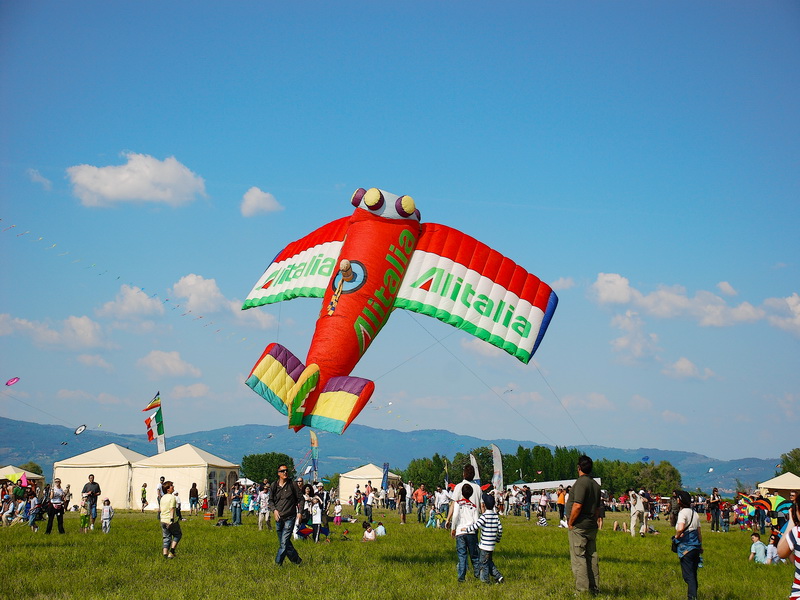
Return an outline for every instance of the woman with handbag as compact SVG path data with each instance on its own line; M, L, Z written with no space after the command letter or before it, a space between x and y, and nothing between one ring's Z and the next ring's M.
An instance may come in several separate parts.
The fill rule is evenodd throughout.
M676 523L676 533L672 540L672 548L678 555L681 566L682 576L688 587L687 594L688 600L696 600L698 587L697 570L702 558L702 539L699 516L691 507L691 497L687 491L678 491L677 495L680 508Z

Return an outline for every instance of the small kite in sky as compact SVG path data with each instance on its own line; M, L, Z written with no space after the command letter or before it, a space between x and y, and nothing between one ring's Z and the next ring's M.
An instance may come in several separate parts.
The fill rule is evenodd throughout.
M11 386L17 383L20 379L19 377L13 377L7 381L5 385L7 386Z

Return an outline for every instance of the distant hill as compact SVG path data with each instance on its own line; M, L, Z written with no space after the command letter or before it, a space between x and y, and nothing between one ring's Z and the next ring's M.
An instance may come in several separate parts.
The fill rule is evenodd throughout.
M536 445L551 446L531 441L502 439L488 440L455 434L444 430L422 430L407 432L379 429L353 424L342 437L320 431L320 471L324 476L347 471L367 463L382 464L388 461L392 469L403 470L413 458L431 457L434 453L449 457L493 442L505 453L515 453L518 446L531 447ZM78 435L66 427L17 421L0 417L0 466L34 461L43 467L45 476L52 476L52 463L110 443L115 443L146 455L156 453L155 443L149 443L144 435L127 435L99 430L87 430ZM581 450L594 458L637 462L646 457L655 462L668 461L680 471L685 488L710 491L714 486L731 493L736 489L736 479L749 486L773 477L778 459L746 458L724 461L689 452L662 450L653 448L621 449L598 446L580 446ZM240 464L243 455L268 452L284 452L300 463L309 451L309 436L304 432L296 433L284 427L259 425L243 425L168 437L168 449L189 443L227 460Z

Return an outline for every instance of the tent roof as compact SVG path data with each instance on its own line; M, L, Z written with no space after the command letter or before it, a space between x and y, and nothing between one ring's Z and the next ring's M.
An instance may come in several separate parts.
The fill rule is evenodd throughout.
M12 465L10 465L0 468L0 479L7 479L7 476L17 473L24 473L27 479L44 480L44 476L28 471Z
M113 443L70 458L55 462L53 467L91 467L116 466L136 462L146 458L144 455L124 447Z
M136 466L180 467L203 466L210 466L234 469L239 467L239 465L232 463L198 448L190 444L185 444L178 447L148 458L143 457L136 462Z
M375 479L380 481L383 475L383 469L371 463L362 466L348 472L340 474L340 478L363 479ZM399 478L399 476L389 471L388 476L392 478Z
M791 472L787 472L757 485L759 488L786 489L800 489L800 477Z

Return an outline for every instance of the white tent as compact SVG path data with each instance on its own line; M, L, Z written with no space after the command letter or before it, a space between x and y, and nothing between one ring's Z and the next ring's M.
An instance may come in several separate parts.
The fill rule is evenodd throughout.
M69 484L72 497L70 504L77 504L83 487L88 481L89 474L93 474L101 489L100 502L105 498L109 498L114 508L132 508L131 485L132 464L147 457L141 454L113 443L54 463L54 478L60 478L64 489Z
M24 473L26 477L29 481L35 481L38 487L41 488L44 484L44 476L20 468L12 465L9 465L4 467L0 468L0 481L7 481L9 480L8 476L21 473Z
M776 493L787 498L789 497L789 492L800 490L800 477L793 473L787 472L767 481L758 484L757 487L761 490L762 494L771 493Z
M339 498L343 504L353 495L357 484L362 492L369 481L371 481L374 488L378 489L381 487L383 475L383 469L371 463L369 463L346 473L341 474L339 481ZM400 481L399 476L389 471L388 476L388 484L394 483L396 487Z
M551 492L557 489L561 485L566 488L575 484L576 479L570 479L566 480L558 480L539 482L516 483L507 485L505 486L506 490L510 490L515 487L521 490L526 485L532 492L541 492L541 490L548 490ZM595 477L594 480L600 485L602 485L601 478Z
M174 483L184 510L188 508L189 491L193 483L197 484L199 496L208 495L210 504L215 501L217 487L220 481L224 481L228 490L239 478L239 465L227 461L189 444L186 444L148 458L143 457L133 465L132 487L138 507L142 483L147 483L148 511L157 509L157 489L161 476Z

